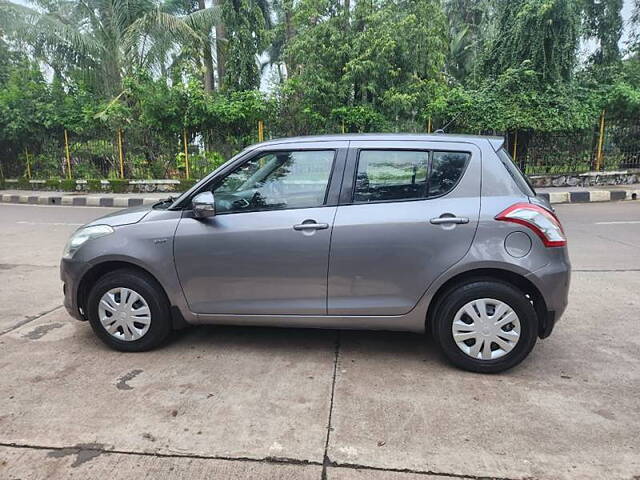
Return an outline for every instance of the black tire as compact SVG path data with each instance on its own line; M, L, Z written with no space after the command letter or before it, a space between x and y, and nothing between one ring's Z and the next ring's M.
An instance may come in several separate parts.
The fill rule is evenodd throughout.
M108 346L116 350L127 352L137 352L146 351L158 347L167 339L172 330L169 305L164 291L155 279L145 273L130 269L121 269L110 272L99 278L90 291L87 301L87 310L89 322L96 335ZM147 302L151 315L151 322L148 330L140 339L129 341L121 340L108 333L100 321L98 312L100 300L105 293L114 288L119 287L129 288L140 294Z
M510 284L490 279L475 279L459 285L445 293L437 305L433 322L433 330L434 336L445 356L456 366L469 371L483 373L498 373L509 369L517 365L526 358L536 343L538 330L538 319L534 307L522 291ZM462 351L454 341L452 330L452 326L456 313L465 305L475 299L490 298L506 303L517 314L520 324L520 338L512 350L499 358L488 360L475 359Z

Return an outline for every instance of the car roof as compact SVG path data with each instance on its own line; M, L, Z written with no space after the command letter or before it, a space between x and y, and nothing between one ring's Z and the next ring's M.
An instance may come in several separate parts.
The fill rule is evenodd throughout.
M493 148L497 151L504 143L504 137L460 134L453 134L435 133L431 134L405 133L350 133L348 134L335 134L308 136L288 137L279 138L256 144L255 147L292 143L302 143L341 141L365 141L369 140L374 141L441 141L445 140L458 141L463 141L477 143L483 140L489 141Z

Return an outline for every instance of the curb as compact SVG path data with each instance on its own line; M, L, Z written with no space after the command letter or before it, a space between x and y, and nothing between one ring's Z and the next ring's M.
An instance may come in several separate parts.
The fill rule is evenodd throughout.
M80 206L125 208L143 205L151 205L158 202L159 198L100 196L78 196L53 194L55 195L11 194L0 194L1 203L10 203L40 205ZM640 199L640 189L631 189L627 190L602 190L545 192L537 195L546 198L552 204L575 203L591 203Z
M574 191L546 192L537 194L539 197L543 197L550 201L551 204L574 203L590 203L616 201L633 200L640 199L640 189L618 190L596 190Z
M2 194L0 200L4 203L10 203L40 205L82 206L99 207L108 207L125 208L143 205L151 205L156 203L161 199L157 198L129 197L78 196L46 195L32 195Z

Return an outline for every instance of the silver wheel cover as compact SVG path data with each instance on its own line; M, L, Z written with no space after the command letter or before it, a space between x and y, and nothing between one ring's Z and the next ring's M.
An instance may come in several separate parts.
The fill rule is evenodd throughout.
M141 295L133 290L122 287L110 289L100 299L98 311L99 319L104 329L112 336L122 341L134 341L143 337L149 329L151 322L151 313L147 302Z
M494 360L507 354L515 347L519 340L521 331L519 318L510 306L499 300L487 298L482 298L470 302L465 305L456 313L452 325L452 336L459 349L472 358L482 360Z

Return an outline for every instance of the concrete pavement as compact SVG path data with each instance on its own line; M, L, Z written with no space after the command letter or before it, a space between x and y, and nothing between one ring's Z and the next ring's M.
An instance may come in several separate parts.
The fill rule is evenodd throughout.
M0 204L0 333L0 437L0 478L296 478L430 480L441 478L617 478L630 480L640 474L640 331L637 327L640 302L640 206L634 202L560 206L556 208L567 231L574 270L569 308L551 338L540 342L523 365L503 375L485 376L455 370L440 357L430 339L411 334L201 326L180 332L166 348L142 354L124 354L108 350L94 337L88 325L70 319L62 307L57 265L66 237L79 225L110 210Z

